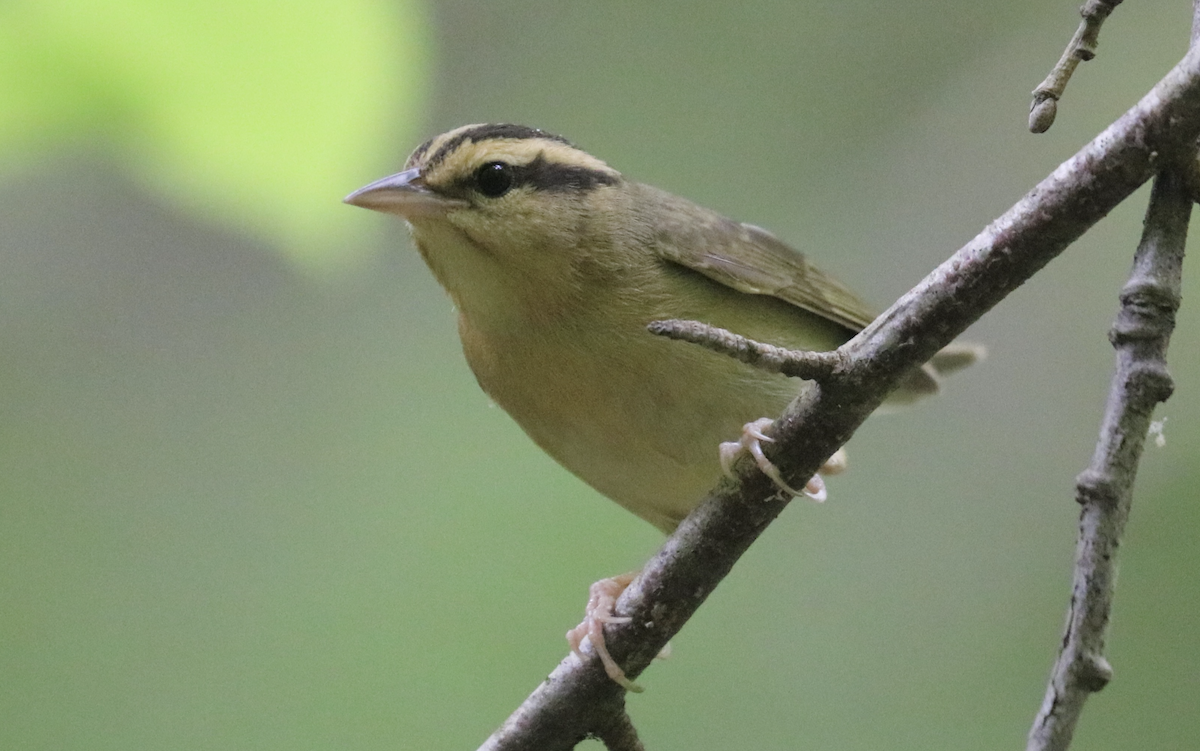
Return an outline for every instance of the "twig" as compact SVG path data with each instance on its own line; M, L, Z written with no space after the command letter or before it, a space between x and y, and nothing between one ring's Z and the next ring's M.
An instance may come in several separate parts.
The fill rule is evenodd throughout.
M1200 126L1200 51L1193 50L1141 101L878 318L842 349L848 360L842 376L807 390L777 422L771 458L791 484L806 482L913 368L924 362L1069 245L1168 162L1194 157ZM761 472L741 474L739 483L723 482L685 519L618 601L617 614L631 617L630 623L606 627L607 647L631 678L636 678L707 597L740 556L788 502ZM609 679L596 659L583 664L568 656L481 748L490 751L564 751L611 721L612 711L623 711L620 687Z
M1029 119L1029 129L1034 133L1043 133L1051 127L1056 116L1057 102L1061 97L1075 69L1080 62L1094 59L1100 28L1109 15L1123 0L1086 0L1079 10L1083 19L1060 59L1045 80L1034 90Z
M652 322L646 327L651 333L669 338L696 344L769 372L821 382L833 376L845 359L839 351L797 351L755 341L721 328L695 321L671 319Z
M645 747L641 742L627 712L621 711L609 726L596 731L595 735L604 743L607 751L645 751Z
M1096 449L1090 464L1077 478L1076 499L1082 506L1073 589L1062 646L1041 709L1030 732L1028 751L1066 751L1083 707L1090 693L1103 689L1113 674L1103 652L1115 586L1117 553L1130 508L1134 480L1155 405L1169 398L1174 386L1167 371L1165 357L1180 300L1181 271L1192 200L1175 170L1166 170L1155 179L1142 237L1129 280L1120 294L1121 308L1109 336L1117 352L1117 363Z

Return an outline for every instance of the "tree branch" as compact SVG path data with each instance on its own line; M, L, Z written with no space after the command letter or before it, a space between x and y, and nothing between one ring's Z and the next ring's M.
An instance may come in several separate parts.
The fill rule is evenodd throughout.
M1113 672L1104 655L1105 639L1114 596L1117 554L1132 498L1132 488L1155 406L1169 397L1174 387L1164 359L1179 305L1183 255L1192 200L1179 173L1167 169L1155 179L1142 236L1129 280L1120 294L1121 308L1109 336L1117 351L1116 368L1092 463L1077 478L1076 499L1082 507L1072 596L1062 646L1040 711L1030 732L1028 751L1066 751L1087 696L1106 686Z
M1086 699L1111 681L1112 669L1103 653L1115 590L1117 554L1132 502L1132 488L1155 406L1170 397L1174 387L1166 366L1166 354L1181 298L1182 265L1191 210L1195 197L1197 160L1193 158L1171 166L1156 176L1131 274L1120 296L1121 308L1108 336L1118 354L1098 440L1090 465L1077 477L1076 500L1082 506L1071 599L1063 638L1042 705L1029 733L1027 751L1064 751L1069 747ZM1191 50L1200 49L1200 0L1194 0Z
M793 350L755 341L721 328L694 321L671 319L651 322L647 327L650 333L698 345L766 371L820 382L831 379L845 361L840 350L830 351L809 351Z
M1195 141L1200 132L1200 51L1193 50L1137 105L1043 181L840 350L846 361L839 376L808 390L776 421L775 442L767 450L789 483L802 484L842 445L910 370L924 362L1074 241L1167 163L1195 156ZM740 556L788 503L768 478L744 465L738 482L724 481L679 526L618 601L617 614L631 617L630 623L605 627L609 651L634 679L707 597ZM569 655L481 748L490 751L561 751L611 723L616 712L623 712L622 689L609 679L596 659L583 664Z
M1042 133L1048 130L1054 122L1057 111L1057 102L1061 97L1075 69L1080 62L1089 61L1095 57L1100 28L1109 15L1123 0L1087 0L1079 9L1083 19L1060 59L1045 80L1034 90L1029 119L1029 130L1034 133Z
M612 722L607 726L596 730L595 735L604 743L607 751L646 751L626 711L622 710L619 714L612 718Z

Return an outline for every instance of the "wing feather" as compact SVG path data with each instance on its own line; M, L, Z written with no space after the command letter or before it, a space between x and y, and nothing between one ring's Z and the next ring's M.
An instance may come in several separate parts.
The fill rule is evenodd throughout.
M843 327L851 334L861 331L877 316L876 311L849 288L808 262L804 255L781 241L769 232L753 225L735 222L685 200L646 186L641 187L656 194L656 205L669 207L666 221L659 215L660 232L655 247L660 258L695 271L713 281L743 293L770 296L817 315ZM982 350L977 347L952 345L927 364L912 371L902 384L894 399L903 401L938 391L939 375L964 367L980 357Z
M655 190L662 196L658 205L667 199L675 210L655 246L660 257L700 273L712 280L738 291L751 294L772 296L834 322L856 333L873 320L876 314L873 308L843 284L808 262L804 255L781 241L769 232L758 227L733 221L676 197Z

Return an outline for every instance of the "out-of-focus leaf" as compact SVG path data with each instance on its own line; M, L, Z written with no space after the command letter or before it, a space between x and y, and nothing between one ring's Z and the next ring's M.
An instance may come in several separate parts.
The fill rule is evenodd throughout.
M254 232L310 265L338 258L357 244L350 239L359 223L339 200L398 152L396 140L410 141L426 81L429 35L424 5L417 0L386 3L366 0L315 0L283 4L258 0L211 0L200 5L167 0L48 0L0 7L0 166L29 165L49 151L99 141L154 193L213 220Z

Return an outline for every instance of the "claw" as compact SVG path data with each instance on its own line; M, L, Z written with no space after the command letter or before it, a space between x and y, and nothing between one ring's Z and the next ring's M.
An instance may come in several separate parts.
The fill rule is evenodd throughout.
M804 494L817 503L823 503L827 498L827 490L823 479L820 474L816 474L805 484Z
M794 496L804 495L817 502L824 502L827 497L827 490L820 474L814 475L806 484L803 490L797 490L788 485L783 479L778 469L764 454L761 446L761 442L774 442L764 431L774 423L770 418L761 418L744 425L741 440L734 442L724 442L719 445L719 454L722 470L726 476L733 478L732 466L742 451L749 451L760 470L775 483L777 487ZM820 472L826 474L836 474L845 470L847 462L844 450L840 449L822 466Z
M618 624L630 622L631 618L615 616L614 610L617 599L635 578L636 572L600 580L591 585L584 620L565 634L571 650L582 663L587 661L582 645L587 642L600 659L608 676L628 691L638 693L642 692L643 688L627 678L623 669L618 665L607 650L603 630L605 624Z

